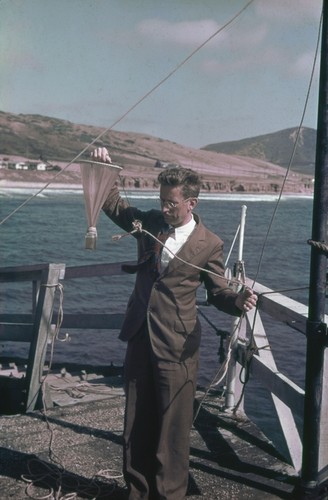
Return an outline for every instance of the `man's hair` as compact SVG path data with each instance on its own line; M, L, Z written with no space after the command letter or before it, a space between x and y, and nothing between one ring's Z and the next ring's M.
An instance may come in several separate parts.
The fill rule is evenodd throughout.
M201 179L198 173L191 169L185 168L181 166L176 166L172 167L169 167L162 171L158 176L158 180L160 185L164 186L181 187L182 194L186 198L198 198L198 197L202 183Z

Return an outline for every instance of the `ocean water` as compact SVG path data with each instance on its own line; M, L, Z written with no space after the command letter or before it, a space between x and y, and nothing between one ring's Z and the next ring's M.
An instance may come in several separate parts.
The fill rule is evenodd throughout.
M275 290L283 290L286 295L306 304L308 297L310 250L307 240L311 238L312 210L312 199L308 197L283 197L277 206L277 196L223 195L202 195L196 211L206 225L224 240L226 255L232 250L228 266L233 266L238 254L238 242L230 249L240 221L242 206L246 206L246 220L243 257L247 276ZM97 224L98 238L96 251L84 250L84 240L87 224L83 193L78 191L45 191L18 209L31 195L30 191L8 190L0 192L0 223L13 211L17 211L0 226L0 253L2 267L57 262L64 262L67 266L105 263L135 259L135 243L132 237L126 237L114 242L111 237L122 232L101 212ZM63 311L68 312L123 312L133 286L134 276L127 275L93 279L88 281L76 279L64 282ZM55 343L54 361L93 364L122 364L126 345L117 339L117 331L69 331L69 340ZM302 334L280 325L268 317L262 317L278 368L300 386L304 387L306 340ZM251 377L246 387L245 409L248 415L255 420L280 449L285 452L273 406L265 389ZM214 378L219 368L218 357L219 340L210 324L202 317L203 331L199 382L207 387ZM31 284L27 283L19 285L1 284L0 312L31 312ZM130 203L144 210L159 206L157 193L130 192L127 196ZM232 318L211 308L201 308L207 319L219 329L230 331ZM0 345L0 355L27 355L27 346L20 343ZM199 298L204 297L204 290L199 290ZM63 339L66 332L60 332Z

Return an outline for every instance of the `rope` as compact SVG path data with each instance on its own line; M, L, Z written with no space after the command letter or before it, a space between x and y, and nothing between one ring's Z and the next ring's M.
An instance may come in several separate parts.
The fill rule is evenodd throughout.
M232 351L232 343L234 339L234 335L236 331L240 328L241 322L241 317L240 320L236 325L230 337L228 348L228 353L223 363L215 374L208 386L202 398L199 403L197 410L194 416L193 422L194 424L204 403L209 393L213 387L218 386L225 377L228 369Z
M116 241L126 236L135 234L137 232L146 234L160 244L164 248L166 248L171 255L183 263L191 267L221 279L230 284L244 287L244 274L241 280L236 279L238 278L229 279L213 271L201 267L184 260L172 251L161 241L148 231L142 227L141 221L136 220L132 223L134 229L130 232L124 233L119 235L115 235L111 238ZM226 375L231 357L232 349L232 344L234 340L234 333L240 328L242 315L235 327L231 335L228 346L228 353L224 362L208 387L199 405L196 413L194 416L193 423L197 418L200 410L210 390L221 382ZM239 225L233 243L235 243L240 227ZM205 316L203 312L202 315L210 325L210 321Z
M305 101L304 106L291 155L283 182L279 194L268 228L261 251L255 276L253 282L253 286L257 281L265 250L277 211L280 204L284 188L295 156L296 150L308 103L313 81L316 64L318 56L320 41L320 32L321 34L323 16L321 15L317 39L315 54ZM236 413L244 396L245 388L249 378L249 370L253 354L256 350L254 347L254 336L255 320L258 310L259 304L259 300L258 300L254 317L253 325L251 329L250 342L246 350L245 363L244 368L246 375L243 385L243 388L239 399L233 411ZM307 288L309 287L300 287L302 288L287 289L283 292L294 290L298 290ZM321 246L320 250L326 252L326 244L325 249ZM270 293L280 293L276 291ZM310 243L311 239L307 242Z
M73 500L79 498L105 499L110 498L118 486L118 480L123 477L119 471L112 469L104 469L99 471L89 479L80 478L74 474L66 472L63 468L58 468L44 461L33 459L28 462L28 473L20 477L27 483L25 490L26 496L34 500ZM40 497L39 487L47 489L47 493Z
M254 0L250 0L233 18L217 31L198 47L164 78L143 96L109 127L103 131L92 141L43 187L36 193L25 201L0 222L0 226L31 200L37 196L45 189L64 171L73 163L79 159L87 150L91 146L101 138L106 133L119 123L131 112L162 85L200 50L227 27L243 12L249 7ZM310 89L312 84L318 51L319 41L319 36L307 94L304 108L293 149L276 205L269 225L260 256L254 282L256 282L260 269L264 254L264 252L281 199L285 185L295 154L309 98ZM55 494L53 487L49 487L49 494L43 497L38 496L37 498L54 499L68 500L76 498L80 488L76 487L76 492L61 495L61 484L58 490ZM26 493L29 498L36 498L30 495L30 487L42 479L43 481L47 475L37 478L30 474L31 477L21 476L28 484ZM230 348L225 362L221 367L214 380L219 379L215 384L217 385L225 376L231 353ZM183 260L179 256L175 255L180 261L197 269L216 276L223 279L220 275L210 270L199 267ZM45 411L45 418L51 434L49 449L51 461L54 461L52 447L54 435L51 429ZM56 327L56 333L54 337L58 339L58 334L62 319L62 314L58 314L59 318ZM56 482L59 478L60 484L65 476L61 473L55 472ZM213 384L207 389L194 420L196 419L201 406ZM122 477L121 473L115 473L113 475L109 474L109 478L114 480L118 477ZM94 477L108 477L103 470ZM151 236L161 244L159 240L145 230L141 230ZM54 342L53 343L51 353L51 362L53 356ZM242 283L238 280L229 280L233 283ZM252 356L250 356L247 367L251 362ZM117 484L113 483L113 492ZM240 403L240 400L235 408L235 412ZM244 388L247 381L248 377L245 378ZM252 330L252 337L254 333L254 324ZM39 465L44 463L38 460ZM323 251L327 251L327 245ZM322 22L322 17L321 19L320 27ZM51 478L55 478L52 474Z
M258 295L258 301L256 307L252 325L249 345L246 350L245 361L239 376L240 383L242 384L242 390L239 398L233 410L233 412L235 415L243 399L247 382L248 384L251 363L254 354L257 354L259 350L271 349L270 344L263 346L259 349L256 345L254 339L254 335L256 320L257 315L259 311L260 298L265 295L270 295L278 293L283 294L293 291L308 290L309 286L304 287L298 287L286 289L275 290L264 292ZM243 371L245 373L245 377L242 381L242 375Z
M60 171L47 183L34 194L29 197L21 204L4 218L0 222L0 226L5 222L29 202L41 193L62 173L71 165L79 159L87 150L104 136L104 135L110 131L144 101L169 79L197 53L212 40L229 26L255 1L251 0L241 9L227 22L217 30L195 49L162 79L140 98L125 112L108 127L104 130L93 140L79 153Z
M316 46L315 55L313 63L308 87L304 106L296 136L286 172L279 194L278 199L271 218L261 251L259 260L254 280L254 284L256 283L264 255L264 253L277 211L280 204L285 185L295 156L296 150L308 103L314 76L314 73L318 55L321 29L322 23L322 15L321 15ZM231 355L231 341L237 328L239 328L241 323L242 317L241 317L232 334L229 342L227 358L216 374L209 386L200 404L197 412L194 418L195 421L202 405L213 385L218 385L223 379L226 374ZM200 268L179 258L176 254L175 257L188 265L217 276L217 274L209 270ZM245 361L249 367L253 354L255 351L252 345L251 341L248 350L248 355L249 361ZM243 389L241 397L236 406L234 411L237 411L243 396L245 386L248 380L248 375L247 375L244 382ZM243 282L235 279L230 282L244 285ZM251 340L254 340L254 323L251 332ZM235 241L240 228L238 227L234 240ZM295 287L294 289L284 290L287 291L296 290ZM156 239L154 236L149 233L147 234ZM256 312L258 309L258 304L256 307ZM227 262L230 256L229 252ZM296 289L304 289L304 287ZM143 228L142 231L146 232Z
M234 237L232 243L224 265L225 269L228 265L228 263L230 259L231 254L238 236L240 229L240 223L238 226Z
M328 246L326 243L322 242L317 242L310 239L307 242L307 243L320 252L328 256Z
M292 152L289 161L285 176L281 187L276 205L271 218L261 251L259 260L253 283L255 284L257 280L264 255L264 253L277 211L280 204L281 199L283 192L291 167L295 155L298 142L305 116L306 112L313 81L316 64L318 56L320 41L320 32L321 34L323 16L321 15L317 39L316 46L315 54L313 63L308 87L305 101L303 110L297 132Z
M132 222L134 229L129 232L113 236L112 239L115 241L119 240L124 237L135 234L137 232L146 234L147 235L154 240L164 248L174 257L181 262L193 268L206 273L212 275L225 281L226 284L236 285L236 284L244 286L244 284L242 281L235 279L231 279L221 275L212 270L201 267L191 263L183 259L178 255L176 254L170 249L160 240L154 235L142 227L141 221L137 220Z
M81 492L78 483L75 488L75 492L62 495L62 484L66 476L62 471L55 471L43 461L29 461L29 476L22 475L22 479L28 483L26 490L26 495L30 498L36 498L69 500L77 498L77 494ZM78 154L60 171L54 177L39 190L23 202L6 217L0 221L0 225L3 224L30 201L39 195L43 191L73 163L77 161L84 153L104 135L120 122L131 112L155 91L195 55L200 50L227 27L251 5L254 0L250 0L232 19L214 33L192 52L165 77L149 91L143 96L109 127L103 131ZM67 336L63 339L59 339L59 333L63 318L63 288L61 284L57 284L56 287L60 293L60 301L57 322L54 336L52 340L49 368L49 375L51 368L53 359L55 340L65 341L69 338ZM54 432L47 417L45 401L43 397L43 411L46 423L50 433L49 452L49 459L55 463L59 464L61 469L64 469L60 461L53 451ZM49 493L42 497L33 495L32 489L40 482L47 483L47 479L60 485L57 491L49 485ZM109 470L98 472L95 477L104 477L115 480L122 477L121 473L113 473ZM39 475L35 475L31 469L32 463L37 463L38 466L42 465L46 467L46 473ZM213 274L221 278L218 274L194 265L192 266L198 269ZM46 383L47 376L43 378L41 387ZM117 487L114 481L111 492ZM99 487L95 495L99 499ZM90 484L94 487L94 477ZM190 265L191 264L179 258L183 262ZM84 489L82 493L87 493ZM156 237L155 239L162 244Z
M21 476L22 480L27 483L25 491L27 497L36 500L75 500L81 496L89 498L109 498L118 486L117 479L122 478L122 473L111 469L98 471L90 480L81 480L76 476L66 472L61 460L56 454L53 449L55 437L54 430L49 422L45 400L45 384L50 374L53 362L55 343L56 340L64 342L70 339L67 333L64 338L59 338L59 333L63 320L63 312L64 290L62 283L58 283L53 285L42 284L48 288L55 288L55 293L59 290L59 297L58 314L54 333L52 338L48 373L43 378L42 369L40 365L40 374L42 397L42 411L49 434L50 434L48 451L50 460L55 466L39 459L32 459L27 462L28 473ZM85 393L90 392L91 384L83 383L76 388L76 393L74 397L83 397ZM92 391L99 393L106 393L106 388L100 389L101 384L97 384L97 388ZM48 492L44 495L40 496L39 487L47 488ZM105 479L105 484L100 483L100 479Z

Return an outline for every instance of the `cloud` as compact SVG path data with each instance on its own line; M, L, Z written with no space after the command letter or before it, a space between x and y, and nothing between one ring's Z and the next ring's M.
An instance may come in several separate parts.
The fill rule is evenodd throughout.
M313 52L301 53L296 60L291 62L289 55L283 48L269 46L263 47L255 53L249 50L246 44L245 50L237 52L230 57L223 58L219 56L215 58L206 58L200 62L200 70L207 74L219 74L228 76L234 73L239 73L244 70L246 73L253 72L254 76L259 70L262 75L265 70L272 70L275 74L294 76L310 77L311 68L313 64Z
M45 68L44 64L32 53L28 51L24 51L20 52L12 50L7 52L3 50L1 57L1 64L6 70L15 71L29 70L35 72L43 72Z
M165 42L176 45L194 47L202 43L220 29L220 25L213 20L207 19L196 21L189 21L174 23L159 19L147 19L138 24L137 29L138 34L159 43Z
M254 26L249 26L239 23L230 26L225 30L221 32L211 40L202 51L205 49L215 50L215 56L203 62L203 69L207 72L211 73L222 70L223 60L227 58L232 59L229 66L234 65L236 57L248 60L255 55L259 46L261 54L269 31L269 28L266 22L259 23ZM215 33L220 30L220 25L215 21L206 19L195 21L173 23L158 19L148 19L141 22L137 27L137 35L156 43L163 45L178 47L183 47L192 50L200 46ZM242 62L241 67L246 66Z
M312 68L314 60L314 53L309 51L304 53L299 56L291 66L289 69L290 73L293 75L310 78L310 75ZM319 61L317 60L316 70L319 71Z
M264 0L258 0L255 4L255 9L256 15L263 19L283 21L284 23L297 24L300 22L303 23L304 19L313 20L317 20L320 16L322 5L321 0L298 0L297 4L297 8L295 8L295 0L276 0L272 1Z

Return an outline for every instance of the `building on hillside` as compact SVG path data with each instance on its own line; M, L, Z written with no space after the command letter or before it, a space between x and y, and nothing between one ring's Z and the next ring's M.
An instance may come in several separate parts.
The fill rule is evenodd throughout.
M19 161L21 162L1 162L1 164L0 168L6 168L14 170L26 170L49 171L53 170L57 171L62 169L58 166L57 165L53 165L43 162L23 161Z
M18 170L27 170L29 169L29 165L27 163L23 162L17 162L15 165L15 169Z

